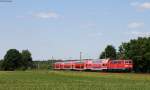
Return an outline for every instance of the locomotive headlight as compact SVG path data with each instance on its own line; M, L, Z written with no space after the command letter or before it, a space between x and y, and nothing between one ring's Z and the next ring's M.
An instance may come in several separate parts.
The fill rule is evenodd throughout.
M125 65L125 67L128 67L130 65Z

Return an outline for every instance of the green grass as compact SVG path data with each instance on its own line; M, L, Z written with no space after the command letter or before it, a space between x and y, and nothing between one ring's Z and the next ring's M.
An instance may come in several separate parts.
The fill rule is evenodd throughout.
M0 90L150 90L150 75L148 74L141 74L115 73L108 73L90 72L80 72L62 71L28 71L22 72L24 71L5 72L1 71L0 74Z

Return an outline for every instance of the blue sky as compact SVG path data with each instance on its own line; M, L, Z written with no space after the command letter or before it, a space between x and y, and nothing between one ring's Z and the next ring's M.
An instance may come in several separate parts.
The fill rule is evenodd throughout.
M98 58L101 51L103 51L107 44L113 44L116 48L123 42L129 41L131 39L136 38L139 36L150 36L150 0L12 0L12 2L0 2L0 58L3 58L7 50L11 48L15 48L19 50L28 49L30 50L34 59L48 59L53 56L57 59L79 59L79 52L83 52L83 58Z

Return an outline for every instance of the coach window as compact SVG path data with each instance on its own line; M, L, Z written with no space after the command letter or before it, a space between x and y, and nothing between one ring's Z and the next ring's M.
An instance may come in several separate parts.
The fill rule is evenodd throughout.
M129 64L131 62L129 61L125 61L126 64Z
M115 61L112 61L112 64L117 64L119 62Z
M88 64L90 66L93 64Z
M121 64L121 61L118 61L118 64Z
M129 65L130 64L133 62L129 61Z

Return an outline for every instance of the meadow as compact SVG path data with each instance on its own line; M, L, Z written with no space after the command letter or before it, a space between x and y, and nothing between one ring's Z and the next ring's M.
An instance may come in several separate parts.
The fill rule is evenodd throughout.
M86 72L68 71L50 71L42 70L40 71L5 71L7 72L1 71L0 74L0 90L150 90L150 75L148 74L142 74L124 73L114 73Z

